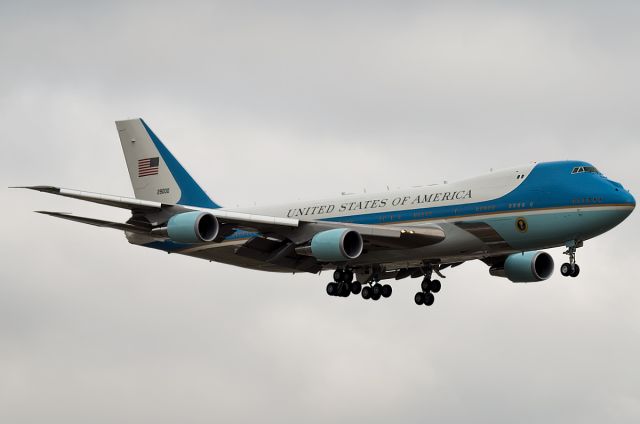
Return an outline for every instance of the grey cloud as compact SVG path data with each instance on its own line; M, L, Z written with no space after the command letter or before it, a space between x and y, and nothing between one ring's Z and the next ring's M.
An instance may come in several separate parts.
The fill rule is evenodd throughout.
M2 186L48 183L115 194L132 195L113 120L142 115L216 200L228 206L328 196L344 191L379 190L471 176L493 168L536 160L575 158L588 160L636 192L637 186L639 75L636 3L509 2L437 4L369 2L363 3L235 2L160 4L34 2L0 6L0 125ZM636 422L640 416L639 379L634 365L640 351L639 296L633 273L638 214L578 252L583 271L576 281L556 277L538 285L516 285L490 277L484 264L470 263L451 271L434 309L427 311L412 304L416 282L402 280L385 303L332 299L323 294L327 276L264 274L128 246L121 234L31 214L32 210L49 209L123 220L125 213L45 195L1 188L4 205L0 251L0 418L1 422L236 421L499 422ZM550 251L560 263L561 249Z

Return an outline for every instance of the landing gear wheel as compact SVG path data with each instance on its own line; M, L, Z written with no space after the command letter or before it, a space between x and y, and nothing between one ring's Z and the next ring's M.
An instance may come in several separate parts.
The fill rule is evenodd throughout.
M441 282L438 280L434 280L429 283L429 288L432 293L438 293L441 289Z
M333 274L334 281L338 282L342 282L344 278L344 274L342 270L338 269L336 269Z
M354 275L352 271L350 270L344 270L343 273L343 280L348 283L351 283L353 280Z
M372 291L371 298L376 301L379 300L382 294L382 286L379 284L375 284L372 289Z
M338 293L338 284L334 282L328 283L326 290L327 294L331 296L336 296Z
M561 275L566 276L564 277L571 275L571 265L568 263L563 263L560 268Z
M573 277L577 277L579 275L580 271L580 267L576 264L575 263L572 272L571 270L570 276Z
M424 301L424 305L429 306L433 305L435 298L433 294L431 293L425 293L423 303Z
M351 293L349 286L347 283L338 283L338 296L343 297L348 297Z
M424 304L424 293L422 292L417 292L414 297L414 300L417 305L421 305Z
M387 298L391 296L392 292L392 288L390 285L386 284L382 286L382 288L381 293L382 297Z
M351 295L352 289L352 283L343 283L344 285L344 297L348 297Z
M359 294L361 292L362 288L362 287L361 283L356 281L356 282L351 283L351 292L355 295Z
M421 284L421 288L424 293L429 292L438 293L441 289L442 286L440 281L438 280L433 280L431 281L427 279L424 279Z
M430 282L429 280L425 278L421 283L421 288L423 292L428 292L430 289Z
M361 294L363 299L370 299L372 296L372 291L371 287L367 286L365 286L362 290Z

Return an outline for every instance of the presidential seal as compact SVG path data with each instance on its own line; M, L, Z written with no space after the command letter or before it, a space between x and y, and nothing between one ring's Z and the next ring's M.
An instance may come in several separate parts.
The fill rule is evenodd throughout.
M527 232L528 228L528 225L526 219L522 217L518 217L515 223L515 224L518 231L523 233Z

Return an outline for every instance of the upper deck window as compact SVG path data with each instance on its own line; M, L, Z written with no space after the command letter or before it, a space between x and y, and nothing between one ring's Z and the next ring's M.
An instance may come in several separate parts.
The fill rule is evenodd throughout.
M600 174L600 173L595 167L591 166L581 166L577 167L573 167L572 174L583 173L591 173Z

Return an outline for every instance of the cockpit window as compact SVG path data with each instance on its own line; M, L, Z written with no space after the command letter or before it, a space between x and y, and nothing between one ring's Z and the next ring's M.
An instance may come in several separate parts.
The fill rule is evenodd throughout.
M583 173L591 173L600 174L600 172L595 167L591 166L581 166L577 167L573 167L572 174Z

